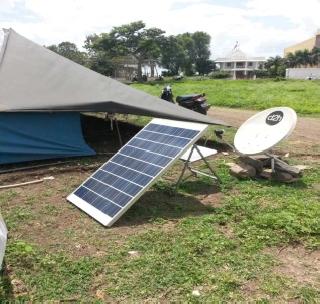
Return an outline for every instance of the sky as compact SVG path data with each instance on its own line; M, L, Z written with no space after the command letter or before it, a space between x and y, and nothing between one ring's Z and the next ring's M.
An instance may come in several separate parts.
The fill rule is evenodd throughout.
M238 40L240 49L249 55L258 56L268 56L282 55L285 47L313 36L320 27L320 0L194 0L74 0L0 0L0 28L11 28L28 38L42 45L56 44L63 41L75 42L80 49L87 35L94 33L109 32L113 27L139 20L143 20L148 27L157 27L163 29L167 35L174 35L185 32L205 31L210 34L212 59L222 57L230 52Z

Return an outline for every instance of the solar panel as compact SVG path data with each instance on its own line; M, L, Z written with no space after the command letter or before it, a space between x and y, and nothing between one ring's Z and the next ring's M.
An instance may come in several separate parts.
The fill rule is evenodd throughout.
M195 123L175 121L162 119L154 119L138 133L124 146L109 161L104 164L67 198L72 203L90 215L102 224L106 226L110 226L122 216L133 204L170 166L177 159L186 151L189 146L196 142L201 136L207 127L207 125Z

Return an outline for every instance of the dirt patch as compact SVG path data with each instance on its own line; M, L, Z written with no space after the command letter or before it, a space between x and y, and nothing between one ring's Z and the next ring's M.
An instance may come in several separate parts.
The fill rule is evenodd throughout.
M218 193L218 189L217 192L208 194L203 196L204 197L200 198L201 202L202 203L207 206L211 206L217 208L221 207L222 205L222 203L223 193L219 192Z
M202 203L196 196L186 195L178 193L174 195L160 189L153 188L148 191L141 198L112 228L105 228L66 200L67 196L101 164L97 163L88 165L80 165L76 168L63 166L55 169L49 168L50 173L55 179L42 183L0 191L1 196L6 198L6 193L14 193L6 201L2 200L1 205L5 218L14 218L15 222L11 222L10 237L14 239L23 239L30 243L50 252L57 252L62 251L75 257L84 256L102 256L108 253L108 248L116 246L120 248L126 241L127 237L138 234L155 227L164 231L173 230L178 219L190 215L196 216L208 212L206 204L218 204L219 194L208 194L206 203ZM6 183L32 180L48 174L46 169L0 175L0 179ZM15 219L17 214L23 218Z
M320 250L310 251L301 246L293 247L290 246L279 250L278 248L267 249L267 252L273 255L279 261L279 265L274 268L274 272L280 275L283 275L288 277L299 283L309 284L314 286L320 289Z
M263 293L260 289L260 284L261 284L258 280L254 279L246 282L246 283L241 286L241 290L243 294L247 296L252 302L250 303L254 303L256 300L261 298L262 297L266 299L270 298L269 296Z
M228 225L219 225L218 228L219 232L220 232L228 238L230 239L234 239L235 236L233 228Z

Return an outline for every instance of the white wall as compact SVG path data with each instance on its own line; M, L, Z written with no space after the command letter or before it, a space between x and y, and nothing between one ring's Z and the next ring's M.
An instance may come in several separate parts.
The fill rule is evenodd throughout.
M320 68L289 68L287 69L286 70L286 78L293 79L307 79L310 77L313 79L320 79Z

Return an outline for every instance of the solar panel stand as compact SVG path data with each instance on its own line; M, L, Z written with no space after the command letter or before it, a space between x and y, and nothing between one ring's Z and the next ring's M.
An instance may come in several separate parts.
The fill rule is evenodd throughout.
M191 176L197 177L199 175L206 176L210 178L219 182L221 182L220 178L218 176L210 165L209 163L203 155L200 150L196 144L193 144L192 149L191 147L190 153L187 160L185 161L184 162L184 166L182 171L176 184L175 189L177 190L179 186L183 179L184 174L187 169L191 172L191 175L185 178L185 180L189 178ZM205 172L198 170L192 168L190 164L190 159L195 149L200 156L202 161L203 161L210 172L209 174Z

